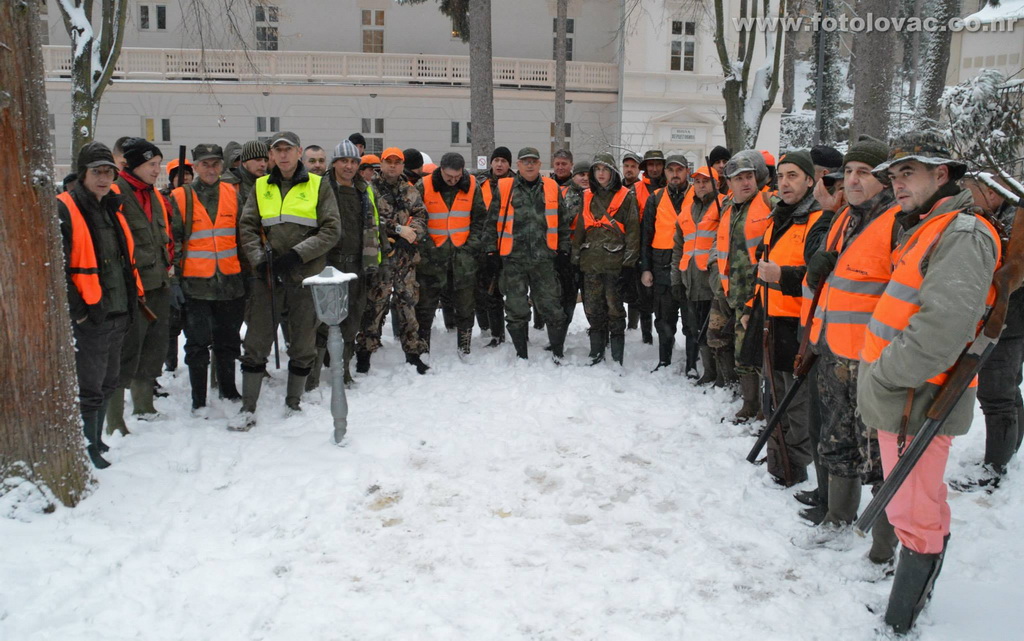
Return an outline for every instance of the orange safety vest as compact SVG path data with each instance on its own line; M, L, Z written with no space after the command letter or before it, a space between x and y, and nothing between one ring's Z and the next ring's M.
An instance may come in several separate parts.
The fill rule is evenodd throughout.
M658 199L658 206L655 213L654 234L651 245L652 249L665 250L670 250L674 248L674 235L678 217L680 213L676 211L667 192L667 188L660 188L653 193ZM692 189L687 189L682 203L680 211L688 209L692 202Z
M511 253L513 244L513 234L514 208L511 203L514 177L498 179L499 201L499 213L497 222L498 248L500 256L506 256ZM546 240L548 248L553 251L558 251L558 233L559 221L558 216L559 194L559 186L553 179L546 177L541 177L545 201L545 217L547 228Z
M716 254L715 245L722 212L722 202L727 198L718 194L718 206L706 212L697 227L696 238L694 244L694 258L700 271L707 271L710 259Z
M805 223L791 225L780 238L774 239L774 218L770 223L763 236L763 241L768 249L765 259L773 261L782 267L799 267L805 265L804 252L806 234L822 215L822 211L818 210L810 213ZM768 316L773 317L787 317L796 318L800 317L803 297L783 294L780 283L767 283L768 291ZM758 284L758 295L762 290Z
M607 211L600 220L595 219L590 207L593 195L592 191L588 189L584 194L583 209L582 214L584 222L584 229L588 230L594 227L603 227L611 229L617 226L621 233L625 234L625 227L621 222L614 218L618 211L621 207L630 191L627 187L621 187L612 199Z
M476 182L475 177L469 176L470 185L468 191L457 190L450 211L439 192L434 189L433 179L423 181L423 201L428 214L428 232L436 247L441 247L450 237L452 244L456 247L461 247L469 237L473 199L476 188Z
M960 212L952 212L928 217L908 240L892 252L893 272L889 282L875 307L867 326L860 358L869 363L877 360L886 346L906 328L910 320L921 308L920 291L924 278L921 268L923 262L940 239L943 233ZM927 382L941 386L947 379L951 369L930 378ZM985 306L991 306L995 300L995 289L990 285ZM1000 236L991 224L982 217L976 215L990 230L997 240ZM1001 248L997 241L996 265L1001 263ZM971 387L977 386L977 376L972 380ZM937 206L947 199L941 199Z
M183 249L182 276L188 278L212 278L218 270L223 275L240 274L241 268L237 248L237 224L238 208L236 187L221 180L215 224L193 189L187 188L191 194L193 214L191 218L191 229L184 229L189 240ZM186 186L174 188L171 193L180 213L187 218Z
M686 195L677 219L677 224L683 236L683 252L678 266L680 271L686 271L692 259L696 260L696 264L701 271L706 271L708 257L717 227L717 216L714 221L715 229L711 230L702 229L693 219L692 210L694 199L694 194L692 188ZM722 199L720 195L714 194L718 200L716 211L720 209ZM705 213L702 222L711 216L710 208ZM700 238L707 238L705 242L701 243ZM704 246L698 248L699 244Z
M486 209L489 210L492 201L493 195L491 184L491 180L487 179L483 179L481 186L481 195Z
M752 196L752 200L749 205L744 223L745 245L751 264L756 260L755 252L770 221L771 209L767 202L767 197L757 193ZM731 216L734 205L730 204L722 213L717 229L716 248L716 258L723 291L727 296L729 289L728 268L731 220Z
M629 187L634 191L638 204L639 219L642 223L645 206L650 195L650 191L647 183L642 180L639 180Z
M850 218L849 209L845 208L832 223L826 241L826 247L834 247L839 254L836 266L824 282L810 330L809 341L817 345L824 325L828 348L838 356L857 361L863 344L865 328L892 275L891 251L892 231L896 216L900 211L899 205L894 205L868 224L848 246L844 237ZM801 316L806 327L813 292L807 287L805 278L804 301Z
M91 233L80 209L69 192L63 192L56 197L64 203L69 212L72 233L70 255L68 260L71 279L86 305L94 305L100 302L102 295L102 286L100 280L100 270ZM126 219L119 208L116 215L125 237L129 261L134 255L134 241ZM138 273L133 264L131 268L135 278L138 296L142 297L145 293Z

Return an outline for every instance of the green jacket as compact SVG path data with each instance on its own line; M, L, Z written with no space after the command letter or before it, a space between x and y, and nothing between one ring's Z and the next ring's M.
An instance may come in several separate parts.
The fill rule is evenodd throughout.
M329 264L350 273L361 273L365 270L375 271L380 262L380 238L379 215L376 203L377 199L370 186L358 173L354 177L352 186L344 186L337 183L333 171L329 170L324 179L329 182L336 196L341 221L341 239L329 252L327 258Z
M470 216L470 230L468 240L460 247L455 247L449 240L437 248L429 235L420 244L421 261L416 272L430 275L446 273L451 265L455 281L462 282L475 276L482 247L483 228L487 218L487 214L480 188L481 180L476 181ZM430 175L423 178L415 187L422 200L424 190L423 183L428 179L450 209L458 191L467 192L470 186L469 174L465 172L459 183L453 187L448 186L443 179L439 168Z
M187 211L180 211L175 200L169 197L171 205L171 218L175 247L174 260L176 279L180 283L184 294L191 299L220 301L233 300L245 296L245 268L238 274L228 275L221 273L219 269L209 278L186 278L182 275L183 263L186 257L185 248L187 237L191 237L192 230L186 228ZM220 189L221 179L209 186L200 180L196 180L184 187L187 204L193 191L215 224L219 212ZM195 209L192 213L192 222L190 226L194 226L196 217L203 214ZM236 200L239 214L241 211L241 197L237 195ZM236 244L238 240L236 215ZM239 257L243 253L239 250Z
M672 263L671 284L683 284L686 291L686 298L691 301L708 301L712 299L713 293L708 277L708 271L699 269L696 261L692 257L685 271L680 271L679 266L683 255L684 239L682 230L677 224L674 236L674 244L672 254ZM716 191L703 200L695 196L690 212L695 224L699 224L708 211L712 211L717 207L714 198L718 196Z
M341 226L336 199L328 180L321 180L316 208L317 226L311 227L289 222L263 227L259 210L259 201L254 193L246 202L239 223L241 247L253 268L267 261L261 237L261 229L265 232L276 259L293 249L298 255L304 265L287 275L275 275L293 284L299 283L306 277L319 274L326 266L326 254L338 243L341 233ZM291 179L284 179L277 167L270 174L268 187L280 189L282 200L293 185L309 180L308 173L300 161Z
M898 434L903 410L910 388L915 389L907 433L913 437L924 422L926 413L941 388L926 381L952 366L968 342L975 338L977 325L985 310L985 302L996 264L996 239L985 225L969 214L961 214L945 230L927 258L922 263L923 279L920 289L921 308L874 362L861 361L858 374L857 397L858 411L866 427ZM955 436L967 433L972 422L977 389L969 388L955 405L939 434ZM974 206L969 190L962 190L902 232L899 241L901 247L928 216L960 210ZM896 219L908 225L912 222L901 214Z
M120 191L124 214L132 233L134 244L134 260L145 290L149 291L168 286L170 282L169 269L171 265L171 256L168 246L172 231L167 229L162 196L154 189L150 190L152 209L152 220L149 219L135 195L133 188L124 177L120 176L114 181Z
M573 240L572 260L584 274L618 274L624 268L634 267L638 259L640 246L640 220L635 196L631 190L611 220L622 225L625 229L621 231L617 225L598 225L587 229L582 211L578 218ZM618 176L613 173L612 182L606 190L595 179L591 183L593 196L589 206L595 221L600 221L605 215L615 194L621 186Z
M511 252L507 259L525 262L534 262L554 259L556 251L549 248L547 242L547 227L543 181L551 179L540 178L531 185L519 175L513 179L511 198L511 204L514 210L513 241ZM499 195L495 194L484 229L483 247L486 252L497 252L497 228L499 219L503 217ZM568 252L570 248L570 228L572 213L566 208L564 200L559 193L558 202L558 230L557 251Z

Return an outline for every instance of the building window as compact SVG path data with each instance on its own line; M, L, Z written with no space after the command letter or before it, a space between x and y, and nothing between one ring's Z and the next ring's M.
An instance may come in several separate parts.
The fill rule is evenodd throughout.
M167 143L171 141L171 120L168 118L143 118L143 136L147 141Z
M670 69L674 71L695 71L695 49L696 45L695 28L695 22L671 21L671 42Z
M254 6L254 20L256 32L257 50L278 51L278 29L277 24L279 20L279 11L277 6L259 4Z
M272 117L258 116L256 119L256 132L258 137L262 140L269 138L270 135L281 130L279 117Z
M471 144L471 122L467 122L466 125L466 144Z
M566 122L564 125L564 134L565 141L562 149L571 150L571 140L572 130L571 123ZM550 152L552 156L558 149L556 146L555 123L551 122L550 125Z
M566 61L573 61L574 18L566 18ZM556 34L553 38L553 51L552 58L556 60L557 44L557 18L553 18L553 33Z
M361 11L363 53L384 53L384 25L385 23L383 10L371 10L365 9Z
M255 13L255 22L260 23L278 23L279 11L277 6L261 5L257 5L254 7Z
M139 29L144 31L161 30L166 30L166 5L162 4L139 4Z
M374 119L368 118L361 118L361 131L366 141L365 154L371 154L380 155L383 151L384 118L378 118Z
M457 121L451 121L451 135L450 139L452 145L460 145L464 144L467 145L471 144L471 123L466 121L465 126L465 140L463 141L461 137L461 123Z
M460 123L456 121L451 121L451 144L456 145L461 143L460 132Z

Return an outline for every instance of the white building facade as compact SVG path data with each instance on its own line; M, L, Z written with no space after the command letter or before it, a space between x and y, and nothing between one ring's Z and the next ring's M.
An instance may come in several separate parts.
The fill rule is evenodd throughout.
M434 1L406 6L389 0L250 0L241 16L214 13L223 3L210 0L205 15L182 15L183 2L131 2L124 47L112 83L102 98L96 138L111 143L123 134L149 137L170 157L181 144L244 142L282 129L297 132L305 145L317 144L329 149L355 131L364 134L372 151L391 146L419 148L436 159L446 151L461 152L474 167L470 154L469 46L458 38ZM724 140L721 71L713 41L713 15L684 0L569 0L570 60L567 73L566 116L568 145L579 158L609 150L615 155L654 148L684 152L695 162ZM554 0L493 0L492 14L495 96L495 143L513 149L531 145L546 153L554 152ZM48 0L44 56L56 165L70 166L71 114L69 41L55 0ZM777 153L780 107L777 103L764 119L757 147Z

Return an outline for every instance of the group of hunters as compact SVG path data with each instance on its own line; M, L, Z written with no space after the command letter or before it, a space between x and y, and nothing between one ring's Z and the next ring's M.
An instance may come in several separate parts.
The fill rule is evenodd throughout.
M459 153L445 153L435 167L418 150L390 148L369 156L358 133L327 152L287 131L240 145L199 144L184 165L142 138L120 138L112 150L98 141L84 145L58 199L85 437L93 465L106 468L104 430L126 433L124 388L138 421L154 418L159 374L177 366L178 334L183 331L194 414L204 415L212 373L220 397L242 403L228 429L252 429L271 348L280 327L288 350L287 411L299 412L301 394L318 386L322 367L343 367L345 382L370 370L388 311L407 362L423 375L438 307L460 356L469 355L474 321L497 348L508 335L519 359L528 358L528 325L546 329L551 356L558 362L580 293L589 327L590 365L622 365L627 328L639 329L644 344L658 340L658 375L670 372L680 317L689 384L731 388L743 399L734 421L757 425L795 383L794 364L810 350L817 358L768 443L767 471L783 487L805 482L812 465L818 486L795 495L824 542L855 522L864 485L876 490L918 432L931 402L993 301L992 280L1017 205L999 185L969 173L937 132L917 130L888 143L866 137L851 141L845 154L826 146L788 152L777 161L767 152L716 147L698 168L682 154L626 153L619 163L607 152L575 164L567 149L554 153L551 175L542 175L540 153L530 148L492 150L489 170L473 175ZM873 529L869 560L895 577L884 621L899 633L909 630L931 593L949 539L950 515L943 476L952 439L968 431L977 397L988 428L980 486L994 490L1024 436L1020 387L1024 345L1024 301L1019 292L1011 298L1008 323L997 348ZM352 274L342 363L326 363L327 333L302 282L328 265ZM169 190L154 189L162 170L169 172ZM241 363L241 393L235 385L236 360Z

